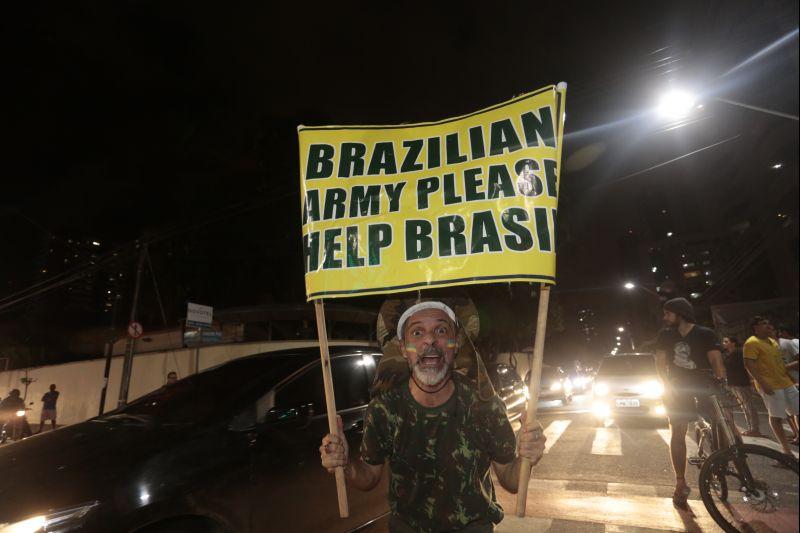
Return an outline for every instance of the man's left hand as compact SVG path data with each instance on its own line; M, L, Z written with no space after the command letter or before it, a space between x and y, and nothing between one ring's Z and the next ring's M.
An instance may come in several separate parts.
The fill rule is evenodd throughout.
M518 453L520 457L529 459L532 465L536 465L540 460L544 452L546 438L543 433L543 429L539 423L528 424L526 421L526 413L522 413L521 418L522 427L518 437Z

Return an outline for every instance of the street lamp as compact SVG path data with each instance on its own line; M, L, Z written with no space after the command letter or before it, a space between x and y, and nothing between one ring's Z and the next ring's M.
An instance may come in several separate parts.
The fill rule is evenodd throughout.
M623 326L619 326L617 329L617 331L621 333L625 331L625 328Z
M659 294L644 286L636 284L630 281L624 283L623 287L627 290L633 290L634 288L638 288L655 296L658 298L660 298Z
M627 282L624 284L624 288L628 290L631 290L635 288L637 286L633 283L631 282Z
M697 98L694 94L681 90L674 89L668 91L661 96L657 107L657 111L660 116L670 120L677 121L685 118L695 109L701 109L703 105L695 105ZM727 99L718 97L711 97L710 99L716 101L788 119L798 121L798 116Z

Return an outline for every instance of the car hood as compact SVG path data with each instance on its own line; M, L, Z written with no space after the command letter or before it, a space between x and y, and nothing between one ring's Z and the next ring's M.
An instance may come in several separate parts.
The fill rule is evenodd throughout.
M128 473L139 466L142 460L156 452L175 432L144 421L118 419L112 420L93 419L88 421L31 437L27 439L0 447L0 519L0 523L23 518L49 510L65 508L93 501L110 501L115 497L120 483L129 480Z
M598 376L595 380L595 385L601 384L605 384L611 392L637 392L642 384L653 381L659 381L658 375L647 375L628 376L600 377Z

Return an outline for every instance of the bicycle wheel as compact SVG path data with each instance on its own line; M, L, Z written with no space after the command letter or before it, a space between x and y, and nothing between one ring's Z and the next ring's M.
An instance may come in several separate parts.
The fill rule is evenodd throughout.
M740 446L741 456L737 456L737 447L732 447L717 451L704 463L699 476L699 490L705 506L712 518L727 532L796 531L798 520L798 462L775 450L761 446L748 444ZM747 486L741 473L746 467L753 481Z

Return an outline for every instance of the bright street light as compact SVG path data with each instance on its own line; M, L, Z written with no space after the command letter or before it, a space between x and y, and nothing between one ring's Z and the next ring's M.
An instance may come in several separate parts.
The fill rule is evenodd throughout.
M772 169L777 169L775 170L782 168L782 163L777 163L771 166Z
M695 104L696 99L695 96L687 92L678 90L671 90L663 95L659 101L657 110L661 116L669 119L676 120L686 117L691 111Z
M623 326L619 326L617 329L617 331L621 333L625 331L625 328Z
M624 284L624 288L628 290L631 290L635 288L637 286L633 283L631 282L627 282Z

